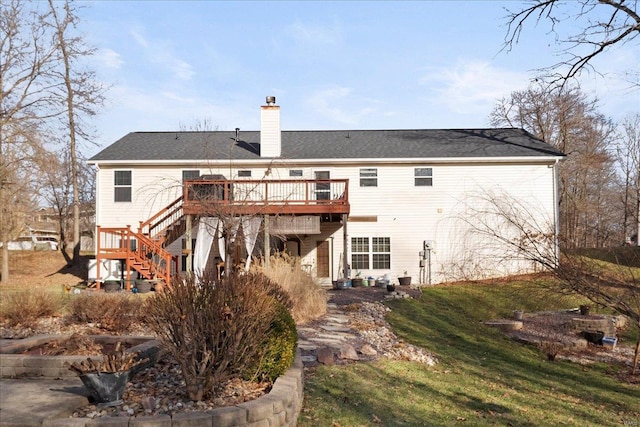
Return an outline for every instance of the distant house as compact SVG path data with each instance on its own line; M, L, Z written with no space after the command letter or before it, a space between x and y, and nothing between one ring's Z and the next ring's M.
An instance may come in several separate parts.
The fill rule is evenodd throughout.
M480 248L468 232L473 228L475 197L491 194L505 202L509 197L530 208L537 221L556 227L558 202L556 196L557 164L565 155L521 129L365 130L284 131L280 130L280 108L271 96L261 108L261 129L257 131L165 132L131 132L90 159L97 168L96 214L96 255L98 260L121 259L128 270L144 277L154 276L167 280L178 273L210 267L216 257L225 258L224 241L243 238L242 253L234 253L235 261L250 262L250 256L263 256L281 250L300 256L311 275L327 285L342 277L360 273L362 277L389 275L393 278L410 275L413 283L439 283L463 274L488 278L532 269L532 265L520 261L488 263L487 248Z

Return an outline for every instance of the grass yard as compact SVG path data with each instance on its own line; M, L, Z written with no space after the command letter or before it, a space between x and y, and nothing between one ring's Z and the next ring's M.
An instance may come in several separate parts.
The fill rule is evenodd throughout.
M298 426L484 426L491 425L514 426L640 426L640 386L621 382L616 376L617 367L604 364L584 366L563 361L549 362L538 349L513 342L493 329L482 324L484 320L511 316L514 308L527 311L574 308L581 301L537 294L532 296L528 282L515 282L506 284L438 286L425 289L420 300L393 301L388 319L398 336L431 352L440 360L436 366L429 367L415 363L383 360L372 363L360 363L347 366L320 366L306 376L304 408L298 422ZM634 345L624 338L635 339L636 333L624 334L622 345Z

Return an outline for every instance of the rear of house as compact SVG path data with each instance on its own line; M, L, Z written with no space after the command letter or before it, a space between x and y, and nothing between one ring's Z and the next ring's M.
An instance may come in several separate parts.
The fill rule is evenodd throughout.
M96 252L99 259L129 256L114 248L130 237L126 250L142 247L162 247L175 261L166 263L166 277L214 265L214 259L225 257L225 239L243 238L244 244L235 259L244 263L278 250L302 257L305 268L322 283L329 285L344 276L411 276L413 284L429 284L462 278L486 278L533 270L534 266L497 246L487 243L478 231L481 226L490 229L496 225L482 215L502 205L519 206L539 227L554 231L557 224L556 170L564 154L520 129L381 130L287 131L280 130L280 108L271 97L261 109L261 131L167 132L131 132L89 160L97 167ZM132 260L127 266L144 276L148 273L141 260ZM206 189L208 200L215 194L214 208L194 199ZM129 228L132 232L120 233L115 242L108 233Z

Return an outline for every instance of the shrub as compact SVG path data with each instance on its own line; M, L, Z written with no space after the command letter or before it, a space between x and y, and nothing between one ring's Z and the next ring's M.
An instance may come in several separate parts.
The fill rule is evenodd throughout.
M277 304L276 311L276 316L271 324L261 351L254 359L249 362L243 373L243 378L247 380L256 379L260 381L272 382L284 373L293 363L295 355L297 343L297 332L295 322L288 308L281 304Z
M326 313L327 298L327 292L318 284L313 279L302 267L302 259L299 257L294 257L284 253L280 253L270 257L268 269L261 260L253 264L252 271L261 273L265 275L274 282L278 284L289 296L293 305L291 311L296 323L301 324L317 318Z
M42 288L32 288L30 289L21 289L18 291L10 293L5 292L3 304L2 317L6 321L9 326L22 325L27 327L40 318L54 315L59 313L63 306L61 294Z
M165 292L155 295L149 299L147 313L150 326L156 332L168 351L180 365L189 398L198 401L209 396L217 385L228 379L239 375L259 355L268 332L277 315L277 300L287 304L287 296L263 275L254 274L238 275L231 274L218 283L213 271L207 271L201 276L188 275L185 279L175 278Z
M112 332L124 332L128 330L129 326L139 321L143 313L142 306L139 296L126 293L85 292L78 295L73 295L69 303L69 318L72 322L79 323L94 323L99 327Z

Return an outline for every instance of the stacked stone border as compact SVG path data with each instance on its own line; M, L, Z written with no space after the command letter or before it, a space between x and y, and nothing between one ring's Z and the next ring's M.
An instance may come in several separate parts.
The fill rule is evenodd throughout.
M34 377L51 379L77 377L77 374L65 367L66 363L80 362L86 360L87 356L71 355L50 356L44 355L33 355L19 354L24 351L53 341L67 338L71 335L40 335L18 340L1 340L0 345L0 378L23 378ZM95 335L88 336L103 343L114 344L119 341L134 345L126 351L131 352L138 352L141 359L149 359L148 363L137 366L134 373L156 363L160 354L160 348L157 340L153 337L125 336Z
M183 412L172 415L165 415L134 417L103 417L94 419L78 418L69 418L70 412L62 410L55 419L44 420L42 427L95 427L99 426L112 427L277 427L287 427L296 426L303 402L304 392L304 369L300 350L298 349L292 366L280 377L275 381L269 393L249 402L202 412ZM44 367L41 358L49 358L48 364L52 356L29 356L13 354L1 354L0 365L3 377L25 376L30 364L37 364L38 371L33 376L55 376L63 371L65 376L69 370L63 367L51 366ZM140 345L157 348L152 341ZM51 340L51 336L41 338L44 342ZM7 351L6 343L0 347ZM22 366L8 366L20 363ZM87 356L77 356L83 359ZM64 363L59 360L54 363Z

